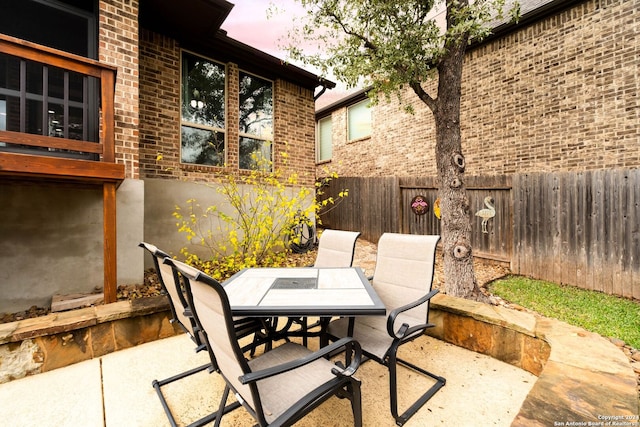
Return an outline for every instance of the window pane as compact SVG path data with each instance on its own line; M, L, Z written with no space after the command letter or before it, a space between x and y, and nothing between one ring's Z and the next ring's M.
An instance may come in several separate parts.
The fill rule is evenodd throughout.
M5 130L17 132L21 132L20 125L20 97L6 96L0 95L0 102L4 102L4 125L5 127L0 130Z
M42 129L42 102L39 100L27 99L26 104L26 110L27 114L26 119L26 132L31 134L35 134L42 135L43 130Z
M69 86L69 100L74 101L82 103L84 98L84 86L85 78L80 74L73 72L68 72Z
M182 126L182 137L181 162L188 163L217 166L224 166L224 133L185 126Z
M225 117L225 68L221 65L187 53L183 53L182 98L182 121L203 125L220 129L224 129Z
M268 141L249 138L241 137L239 147L240 156L239 159L239 165L240 169L258 169L266 171L272 171L271 143Z
M2 99L1 95L0 97L0 131L4 131L7 130L6 125L6 115L7 117L6 108L6 100Z
M323 161L332 159L332 122L331 117L321 119L318 123L318 161Z
M20 60L16 57L4 54L0 54L0 70L3 70L0 74L0 88L4 88L10 90L20 90Z
M371 101L366 100L348 108L348 137L349 141L367 137L371 135L371 110L369 107Z
M84 124L83 109L70 107L69 110L69 123L68 134L67 138L77 140L85 140L84 135Z
M239 77L240 81L239 90L240 117L239 124L239 130L241 134L254 136L264 139L273 140L273 100L272 95L273 91L271 82L252 75L240 72Z

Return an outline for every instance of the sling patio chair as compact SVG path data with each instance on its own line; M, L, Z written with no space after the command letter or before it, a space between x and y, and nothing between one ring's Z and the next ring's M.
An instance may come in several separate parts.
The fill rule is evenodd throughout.
M324 229L320 236L316 258L313 267L318 268L328 268L351 267L353 262L356 242L361 233L359 232L329 229ZM287 336L302 336L303 345L307 347L308 339L308 330L320 326L320 321L309 326L307 317L296 317L288 319L288 323L283 329ZM295 323L301 327L297 330L289 331L289 328Z
M340 230L325 229L322 233L319 239L318 249L315 261L313 267L351 267L353 262L356 242L361 233L357 232Z
M359 343L351 338L341 339L315 353L301 345L287 342L247 362L235 336L231 309L225 289L213 278L178 261L165 259L165 263L173 265L190 283L191 292L189 296L195 320L201 327L213 364L224 379L226 384L220 403L215 425L219 425L224 414L242 405L257 422L259 426L288 426L292 425L332 396L350 399L355 426L362 426L360 381L353 376L360 364L361 355ZM344 348L350 362L345 368L343 364L335 364L325 358L330 352ZM233 392L237 401L226 405L229 392Z
M330 322L326 335L321 338L321 344L347 336L351 336L360 342L364 357L374 360L388 368L390 387L390 408L397 425L402 425L424 405L446 382L445 378L433 374L424 369L398 357L398 350L400 346L422 335L426 329L435 326L428 322L430 300L439 290L431 290L435 263L435 252L440 236L385 233L380 237L378 244L376 264L371 284L387 308L387 317L366 316L355 318L343 318ZM398 415L398 391L397 370L398 364L436 380L403 414Z
M182 283L180 275L168 265L163 263L164 258L171 258L168 254L159 249L153 244L142 242L138 245L148 251L152 256L154 267L161 285L163 293L167 295L172 317L170 321L184 331L196 345L196 352L206 349L200 328L198 327L188 303L187 290ZM265 341L264 327L259 319L247 318L238 318L234 323L236 337L241 338L255 334L252 342L245 351L254 349ZM157 393L166 414L172 426L177 425L174 417L162 392L161 387L192 375L207 369L214 370L210 362L162 380L154 380L152 384Z

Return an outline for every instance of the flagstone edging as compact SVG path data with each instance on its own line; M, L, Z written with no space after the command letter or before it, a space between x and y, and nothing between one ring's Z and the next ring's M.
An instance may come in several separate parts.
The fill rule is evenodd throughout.
M470 350L485 354L533 373L538 378L514 420L512 426L558 426L583 425L639 425L639 406L636 375L624 353L606 338L560 321L510 309L438 294L432 299L430 319L436 326L429 330L429 335Z

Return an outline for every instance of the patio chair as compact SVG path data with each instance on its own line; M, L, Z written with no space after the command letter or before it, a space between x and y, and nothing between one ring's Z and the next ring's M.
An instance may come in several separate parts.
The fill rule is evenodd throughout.
M372 280L372 285L387 308L388 317L366 316L355 318L342 318L331 322L327 329L327 334L321 339L323 346L330 340L334 340L350 335L360 342L364 356L380 363L389 369L390 394L390 408L397 425L402 425L440 389L445 385L445 379L398 357L398 350L400 346L422 335L426 329L435 326L428 322L430 300L439 290L431 290L433 278L436 246L440 238L439 236L386 233L379 238L375 271ZM398 402L397 365L401 365L436 380L403 414L398 415Z
M351 267L353 262L356 242L361 233L357 232L340 230L325 229L320 236L316 258L313 267L319 268L328 267ZM307 346L308 340L308 330L320 326L320 321L309 326L307 317L297 317L289 319L287 324L283 330L288 330L294 323L299 325L300 329L288 332L287 336L302 336L304 346Z
M361 233L357 232L329 229L325 229L322 233L319 240L318 249L314 267L351 267L353 262L356 242Z
M165 263L173 265L190 283L191 292L190 296L196 322L201 326L212 361L225 381L226 385L220 403L215 425L218 426L224 414L238 406L238 402L255 418L259 426L276 425L292 425L332 396L345 397L350 400L354 419L354 426L362 426L360 383L353 375L359 366L361 356L359 344L351 338L342 339L315 353L300 345L288 342L247 362L235 338L230 304L224 288L214 279L175 260L165 259ZM333 363L325 358L332 351L344 348L349 356L350 362L348 366ZM227 406L226 402L231 390L238 401Z
M167 295L172 317L170 322L179 326L190 338L196 345L196 353L206 349L200 328L198 327L190 309L186 295L187 289L184 288L179 275L171 266L162 262L171 256L149 243L142 242L138 244L152 255L154 265L163 293ZM152 384L157 393L166 414L172 426L177 425L174 417L162 392L161 387L192 375L207 369L214 370L210 362L162 380L153 380ZM253 350L264 341L263 325L256 319L248 318L239 318L234 323L235 331L238 338L256 334L255 338L247 350Z

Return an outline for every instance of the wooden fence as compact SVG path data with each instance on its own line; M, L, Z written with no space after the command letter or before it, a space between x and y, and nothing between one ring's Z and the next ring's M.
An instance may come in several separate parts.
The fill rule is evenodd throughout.
M512 271L555 282L575 285L584 288L627 297L640 298L640 269L638 265L640 258L640 170L617 170L613 171L592 171L572 173L538 174L523 174L514 176L513 182L514 222L514 253L512 257Z
M333 209L325 214L320 214L324 227L361 231L364 238L375 243L384 232L397 232L413 234L440 234L440 221L434 213L434 203L438 197L436 180L431 178L418 178L376 177L372 178L342 177L331 182L327 194L335 195L343 189L349 189L349 196ZM472 218L472 244L476 255L501 261L510 262L512 254L512 210L510 181L508 177L467 177L466 182ZM482 219L474 214L485 207L484 202L485 197L492 197L497 214L487 222L487 233L482 232ZM410 207L415 196L422 196L428 204L428 212L418 216Z
M465 183L468 193L472 226L472 243L475 255L482 257L510 263L513 273L628 297L640 298L640 209L640 170L617 170L570 173L519 174L507 177L465 177ZM375 242L383 232L398 232L416 234L440 234L440 224L432 209L437 196L437 186L434 178L375 177L371 178L342 177L331 181L326 193L334 195L343 189L349 189L349 196L327 213L321 215L323 227L361 231L363 238ZM484 197L492 197L495 208L495 216L487 221L487 233L482 232L482 218L474 214L484 208ZM411 208L411 203L415 196L422 196L429 205L427 214L417 216Z

